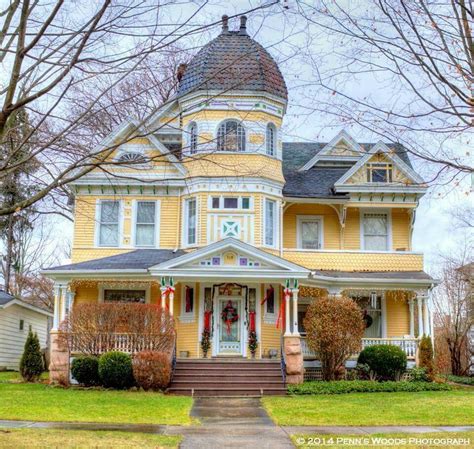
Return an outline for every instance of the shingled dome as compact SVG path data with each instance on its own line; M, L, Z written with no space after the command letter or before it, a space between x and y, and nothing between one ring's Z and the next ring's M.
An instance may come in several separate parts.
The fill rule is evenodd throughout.
M264 47L250 37L246 31L246 17L242 15L240 29L236 31L229 31L227 16L223 16L223 25L221 34L202 48L190 62L181 77L178 90L179 96L192 92L214 90L225 92L232 91L263 91L287 100L287 88L283 77L276 63Z

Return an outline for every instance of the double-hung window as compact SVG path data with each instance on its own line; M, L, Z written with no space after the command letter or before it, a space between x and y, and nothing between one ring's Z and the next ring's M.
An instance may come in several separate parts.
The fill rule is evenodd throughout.
M120 201L106 200L99 203L99 215L98 219L99 223L99 231L98 242L99 246L108 246L112 247L119 246L119 227L120 205Z
M318 217L306 217L302 216L298 218L298 244L299 248L304 249L318 249L322 248L322 236L323 230L322 219Z
M195 198L190 198L185 201L185 245L192 245L196 244L197 238L197 203Z
M156 244L156 201L138 201L136 204L135 231L135 246L144 247L154 247Z
M385 251L389 250L389 218L387 213L363 213L363 250Z
M264 220L264 245L274 247L276 242L276 228L277 230L276 221L276 202L272 200L266 199L264 211L265 215Z

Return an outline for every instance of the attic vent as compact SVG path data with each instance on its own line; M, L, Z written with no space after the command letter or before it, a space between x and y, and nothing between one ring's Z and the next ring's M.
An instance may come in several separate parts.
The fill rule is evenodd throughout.
M139 164L148 162L146 157L139 153L133 152L127 152L123 154L118 158L118 162L127 163Z

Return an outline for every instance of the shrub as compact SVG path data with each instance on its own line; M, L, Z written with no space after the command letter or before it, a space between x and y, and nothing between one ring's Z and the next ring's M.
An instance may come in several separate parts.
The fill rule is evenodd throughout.
M112 351L104 354L99 358L99 376L102 383L106 388L124 389L129 388L133 383L132 361L130 355L116 351Z
M410 371L411 377L411 381L418 382L428 382L429 380L427 374L426 368L414 368Z
M30 329L24 347L24 351L20 363L20 372L24 380L28 382L32 382L37 381L44 369L44 365L43 358L38 337L36 333L33 333Z
M350 381L333 381L331 382L317 381L306 382L302 384L292 385L288 385L288 393L296 395L336 394L357 393L396 392L409 392L432 391L447 391L452 389L449 385L444 383L414 382L405 382L407 381L397 382L393 381L379 382L359 380L352 380Z
M169 384L171 380L171 367L170 356L166 353L150 351L142 351L135 355L132 362L133 368L133 375L137 384L145 390L152 390L165 389Z
M418 350L418 367L426 369L426 374L428 381L433 381L435 373L434 366L434 358L432 341L429 336L423 336L420 342Z
M397 346L391 345L374 345L365 348L359 355L358 360L358 364L365 364L369 366L371 371L375 374L376 378L380 380L398 380L403 372L406 370L407 362L407 357L404 351Z
M86 386L94 386L100 384L99 371L99 363L98 358L91 356L82 356L74 359L71 366L71 373L73 378L79 383Z
M361 310L353 299L345 297L321 297L310 303L304 321L304 325L307 332L307 342L310 349L314 351L322 366L323 380L333 380L341 375L341 369L349 357L360 350L364 329Z
M452 382L457 383L474 386L474 377L462 376L449 375L448 374L447 379Z

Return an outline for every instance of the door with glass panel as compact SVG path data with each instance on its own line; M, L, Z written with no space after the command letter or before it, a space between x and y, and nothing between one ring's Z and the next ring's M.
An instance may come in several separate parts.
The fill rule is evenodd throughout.
M218 350L219 354L232 355L230 354L240 355L242 351L242 298L228 297L224 298L218 298L218 314L217 318L218 336Z

